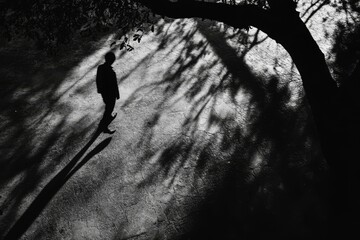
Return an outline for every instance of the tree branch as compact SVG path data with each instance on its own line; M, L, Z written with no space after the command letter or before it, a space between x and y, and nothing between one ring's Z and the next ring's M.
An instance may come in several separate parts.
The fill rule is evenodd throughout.
M268 11L254 5L232 5L220 3L203 2L193 1L184 1L172 2L165 0L137 0L142 4L151 9L154 13L171 18L196 18L209 19L222 22L236 28L248 28L250 25L258 28L270 35L274 32L276 24Z
M334 114L335 104L337 92L337 87L330 73L323 54L304 23L300 18L293 5L291 0L269 0L270 9L266 10L254 5L230 5L218 3L201 2L189 0L184 0L176 2L170 2L166 0L138 0L157 14L173 18L190 18L195 17L213 20L222 22L236 28L246 28L250 25L255 27L266 33L270 37L282 45L289 53L298 69L302 79L304 89L313 113L314 118L327 149L331 149L329 141L323 139L331 139L335 124L330 120Z

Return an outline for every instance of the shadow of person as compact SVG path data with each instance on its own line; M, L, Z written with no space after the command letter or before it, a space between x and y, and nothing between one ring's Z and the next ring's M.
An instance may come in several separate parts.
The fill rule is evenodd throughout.
M114 62L116 58L114 52L108 52L105 56L105 63L101 64L97 69L96 82L97 88L97 92L101 94L103 101L105 104L105 109L103 117L99 124L99 128L102 132L111 134L115 132L115 130L111 130L108 128L109 124L113 121L117 114L112 115L115 105L116 100L120 97L118 88L116 74L113 70L111 66Z
M91 159L97 154L106 148L110 142L112 138L110 137L107 138L100 143L92 150L81 160L87 151L99 136L101 132L96 130L89 141L64 168L53 177L46 185L39 194L21 216L15 223L11 228L3 239L4 240L15 240L20 238L28 229L33 223L47 205L53 198L57 193L75 173Z

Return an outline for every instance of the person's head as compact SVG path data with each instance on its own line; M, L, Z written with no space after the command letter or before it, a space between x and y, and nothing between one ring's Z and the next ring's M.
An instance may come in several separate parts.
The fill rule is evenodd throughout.
M114 53L112 52L108 52L107 54L106 52L105 58L105 62L110 65L114 62L116 58Z

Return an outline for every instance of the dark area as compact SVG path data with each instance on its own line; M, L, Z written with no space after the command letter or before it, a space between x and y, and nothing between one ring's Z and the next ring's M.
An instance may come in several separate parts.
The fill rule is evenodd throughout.
M144 172L143 165L156 154L158 149L149 147L157 124L165 112L168 100L185 86L189 89L181 98L193 103L182 127L182 135L167 144L159 159L160 168L147 170L144 181L138 185L139 190L153 184L170 180L168 185L172 186L186 164L194 163L195 177L211 179L207 183L211 188L204 199L193 199L185 205L190 216L179 216L176 239L261 239L265 238L288 239L329 238L329 221L336 213L339 220L350 217L356 217L359 210L357 194L359 187L358 162L351 159L357 146L360 104L358 99L360 71L359 38L359 24L345 26L339 22L334 38L333 52L335 59L331 66L340 86L339 109L332 109L338 117L342 130L335 135L339 148L336 157L340 155L338 173L330 171L321 151L321 141L325 137L319 135L305 94L295 104L291 104L290 84L283 81L277 76L264 77L257 74L246 64L245 55L265 39L258 39L258 32L251 37L246 30L237 30L231 37L214 22L197 20L197 28L185 32L180 24L176 31L183 36L165 35L159 49L165 48L167 43L177 38L186 45L176 62L163 79L139 88L123 106L130 106L140 98L143 91L151 94L155 88L163 94L163 101L157 106L158 110L144 123L142 136L136 144L139 149L145 149L137 172ZM23 234L55 194L78 169L109 144L110 138L103 141L80 161L99 134L90 135L98 122L89 122L86 116L69 127L65 116L72 110L65 106L57 107L61 116L55 128L49 129L44 122L54 114L53 108L62 95L54 95L66 76L54 74L52 65L40 73L30 72L46 65L46 59L51 57L33 52L19 53L21 48L0 48L0 71L1 117L5 119L0 125L3 136L0 140L1 148L1 174L0 189L9 184L14 176L20 174L24 176L0 207L1 220L0 231L10 230L6 239L15 239ZM55 174L19 219L15 219L18 208L27 195L35 190L41 180ZM182 74L193 68L207 53L208 48L212 48L218 58L197 69L196 81L186 81ZM216 109L217 102L224 93L230 96L228 104L236 107L239 115L219 115ZM205 128L216 128L218 134L199 134L201 115L207 111L211 113ZM221 62L227 69L219 69L219 79L209 86L206 81L210 76L206 67L214 67ZM89 53L88 49L75 56L73 62L63 64L64 74ZM67 149L82 149L67 163L60 163ZM241 105L236 98L239 91L250 97L247 105ZM240 52L228 43L235 38L244 47ZM190 39L198 32L207 40L194 42ZM37 139L38 131L47 131L46 139ZM340 203L334 208L346 208L346 212L333 212L328 210ZM180 214L170 207L165 210L169 216ZM356 3L350 0L351 11L358 11ZM318 2L315 12L325 5L328 1ZM246 115L245 125L236 118ZM257 166L254 162L259 155L263 159ZM168 206L178 206L175 198ZM154 239L162 239L154 229ZM159 25L158 34L167 31ZM89 142L82 148L83 140L91 138ZM332 194L336 194L336 201L331 201ZM33 59L42 59L42 62L34 63ZM31 79L25 79L27 75L36 75ZM54 145L60 145L62 149L53 149ZM350 227L356 226L356 222L350 222ZM39 64L38 68L33 68L33 64ZM120 82L128 77L121 76ZM324 150L331 150L327 144ZM193 190L199 187L194 183ZM342 158L346 164L341 165ZM334 187L336 192L329 190Z
M59 52L59 47L70 45L74 38L79 38L86 41L90 38L96 39L96 35L106 33L110 31L117 33L119 39L126 45L131 47L127 33L134 28L144 27L148 28L154 21L148 9L141 7L137 1L127 0L112 0L94 1L88 0L46 1L42 0L38 1L32 0L21 1L17 0L4 0L0 2L0 33L2 37L1 41L9 41L20 38L32 39L39 48L51 54L55 54Z
M71 177L75 173L95 155L103 150L110 142L112 138L108 138L104 140L99 144L91 151L79 162L79 161L97 138L100 135L101 131L97 130L93 135L91 139L77 155L46 185L39 194L22 215L11 228L4 238L10 240L19 239L30 226L50 201L61 188Z
M237 5L239 6L220 5L191 1L177 2L177 3L165 1L158 3L142 0L144 4L156 12L174 18L198 17L221 21L236 28L243 28L247 25L257 26L284 47L291 56L300 74L306 95L320 140L321 148L326 160L330 167L329 174L330 179L328 193L328 199L330 199L329 228L329 235L340 237L348 233L353 223L349 218L348 201L351 197L349 193L349 178L355 178L348 173L355 173L358 163L350 158L356 153L352 143L357 139L350 139L351 143L343 140L349 138L347 127L348 122L354 120L353 112L357 110L350 108L348 112L343 110L343 106L347 104L347 96L343 94L345 85L338 87L329 71L327 63L322 52L306 26L299 17L291 4L284 4L276 0L268 0L270 8L265 10L252 6ZM330 4L346 12L352 9L358 9L358 4L353 1L331 2L317 1L322 5ZM346 87L355 87L353 82ZM356 13L352 20L356 22ZM285 2L290 3L291 0Z
M76 84L82 80L83 75L73 84L59 93L59 89L68 72L82 60L87 54L94 50L92 41L80 48L74 43L65 49L61 49L62 53L55 56L50 56L35 49L31 42L20 39L8 45L2 45L0 49L0 74L1 78L0 89L1 100L0 105L0 115L2 119L0 126L2 136L0 140L1 151L0 167L1 171L0 188L4 189L17 176L22 176L8 196L2 196L0 232L4 235L16 219L19 209L24 200L37 189L41 182L67 164L61 161L70 149L80 149L83 142L98 125L98 121L91 122L87 115L81 116L77 122L68 123L68 115L76 110L65 104L61 103L60 99L65 97L67 93L77 87ZM79 93L95 87L94 83L83 86ZM60 60L70 55L68 63ZM97 41L102 37L98 36Z
M173 239L260 239L266 237L286 239L301 239L315 237L324 238L327 234L327 224L328 202L326 198L327 180L327 166L323 159L313 123L307 103L304 99L299 99L295 106L289 106L290 96L289 84L278 81L277 75L267 79L255 74L245 62L244 57L257 43L264 41L256 35L251 36L245 31L226 37L226 26L224 31L219 25L208 21L197 21L197 27L182 33L182 24L177 24L177 30L183 37L178 41L187 44L174 65L162 81L144 86L132 95L124 105L128 106L137 101L147 88L150 93L155 89L162 89L163 101L155 108L160 110L152 116L143 127L143 136L138 143L139 149L146 149L143 158L144 163L158 152L150 148L153 132L170 99L185 86L189 89L182 98L194 103L182 126L182 136L167 145L159 158L160 167L147 173L146 179L139 185L139 189L166 181L172 187L185 166L194 160L195 178L218 180L206 183L213 187L204 200L191 199L186 203L190 216L191 222L184 222L178 226L178 231L185 234ZM206 62L206 66L214 66L220 62L227 68L221 78L207 87L208 70L199 66L195 82L183 75L188 69L194 69L199 60L206 55L208 48L212 48L218 58ZM231 99L228 104L236 107L239 112L246 112L247 118L245 125L241 125L234 116L220 117L216 111L216 102L227 92ZM200 115L209 108L210 116L206 124L208 129L216 126L219 130L216 134L205 137L199 133ZM249 105L240 105L235 98L239 91L247 93L249 97ZM237 51L226 42L233 37L245 46L244 51ZM264 157L260 167L251 167L252 163L259 153ZM178 214L173 205L177 206L176 198L166 211L170 216ZM201 33L207 41L194 42L191 37L196 33ZM164 37L158 48L164 48L168 42L174 39ZM144 171L140 163L139 172Z
M347 15L347 19L346 23L339 22L333 37L335 41L332 51L335 57L335 61L331 65L336 79L341 87L340 95L341 103L341 107L339 113L341 117L342 131L340 135L343 142L339 147L344 153L343 157L349 159L348 165L346 169L347 183L347 188L343 189L344 199L347 201L344 203L346 211L345 217L349 219L349 229L356 229L360 222L357 217L360 213L359 197L360 181L358 172L360 168L360 164L355 156L357 155L358 141L360 130L359 126L360 120L360 101L357 96L360 90L360 27L359 21L360 7L355 1L349 1L350 6Z

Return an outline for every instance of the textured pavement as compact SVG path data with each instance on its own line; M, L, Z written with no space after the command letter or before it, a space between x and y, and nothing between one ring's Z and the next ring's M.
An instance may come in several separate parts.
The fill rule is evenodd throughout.
M135 50L131 52L120 51L113 45L118 60L112 65L117 75L121 98L114 108L118 115L109 127L117 131L112 135L95 133L102 114L104 104L96 91L95 79L96 69L113 42L111 34L83 43L77 39L70 47L64 48L57 57L48 57L21 42L1 48L1 126L0 238L10 233L23 239L248 239L267 236L280 236L293 239L317 235L321 237L326 225L326 201L321 190L325 185L326 165L322 158L297 71L286 52L277 44L255 29L233 37L233 30L222 25L198 20L178 20L158 23L157 33L146 33L141 44L134 43ZM320 43L324 51L329 50L330 43Z

